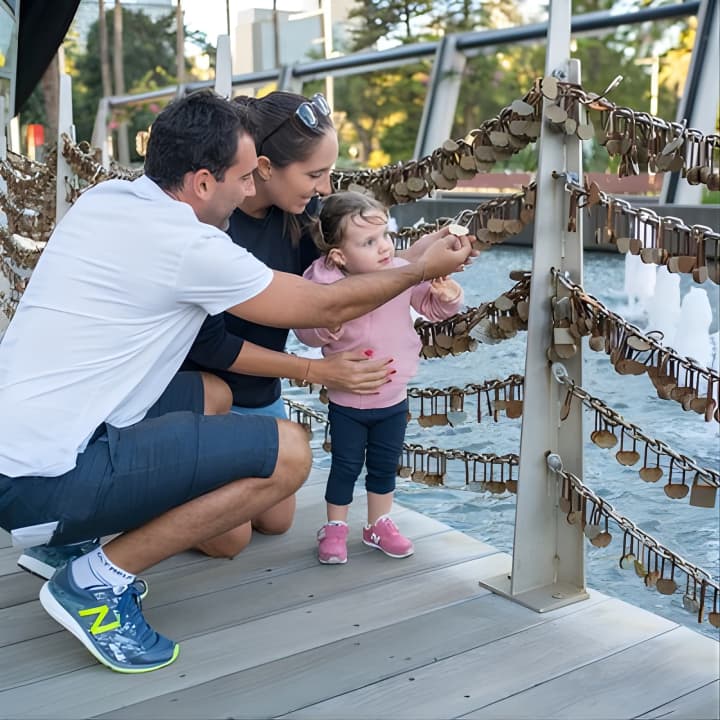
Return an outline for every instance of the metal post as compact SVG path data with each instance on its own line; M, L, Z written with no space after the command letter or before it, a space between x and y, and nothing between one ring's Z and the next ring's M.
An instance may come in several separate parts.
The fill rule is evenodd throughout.
M217 41L217 46L215 76L215 84L214 89L217 94L221 96L230 99L232 92L232 61L230 43L230 37L227 35L219 35Z
M21 153L22 151L20 136L20 130L19 117L16 115L9 120L9 149L17 153Z
M73 120L71 85L71 76L65 73L60 73L58 112L58 140L56 184L56 216L55 221L57 225L70 206L67 198L65 183L70 182L74 174L62 152L63 143L62 134L68 134L74 142L75 138L75 131Z
M93 147L100 148L101 152L101 163L105 168L109 167L110 153L110 140L108 136L108 132L109 102L107 97L103 97L99 102L92 134L91 143Z
M529 313L519 474L512 571L481 582L491 589L539 612L550 610L586 598L583 535L580 526L568 524L558 506L559 486L555 474L548 472L546 457L549 452L560 454L566 469L582 477L583 453L582 409L577 402L561 429L559 415L563 392L551 373L548 352L552 337L551 300L556 291L550 268L566 271L574 282L582 283L582 228L579 220L576 232L567 232L568 199L563 180L555 179L556 172L582 180L581 143L575 137L552 131L545 122L541 130ZM579 62L569 60L571 8L570 0L551 0L545 74L579 82ZM582 377L582 351L580 342L575 356L565 361L567 372L580 384Z
M5 96L0 95L0 121L2 132L0 135L0 161L4 162L7 157L7 124L6 117Z
M714 134L719 98L717 69L720 65L720 22L718 6L718 0L702 0L698 16L698 25L691 57L690 67L682 98L678 108L677 117L678 122L687 121L688 126L699 130L705 134ZM692 205L701 204L704 185L692 185L686 182L680 182L680 176L678 172L664 174L660 204L674 204Z
M462 77L466 62L466 56L457 49L457 35L443 36L438 45L425 101L414 153L415 159L426 156L443 143L451 134L455 109L457 105Z
M281 65L277 85L278 90L289 92L302 93L303 81L294 74L295 65Z

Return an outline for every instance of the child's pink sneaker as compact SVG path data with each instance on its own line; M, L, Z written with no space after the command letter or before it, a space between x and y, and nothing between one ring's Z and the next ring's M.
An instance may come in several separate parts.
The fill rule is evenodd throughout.
M400 533L394 522L387 516L382 516L372 525L363 528L363 544L379 549L390 557L397 558L402 558L407 557L413 554L414 550L412 542Z
M344 523L327 523L321 527L317 534L318 544L318 558L320 563L325 564L343 564L347 562L347 546L348 526Z

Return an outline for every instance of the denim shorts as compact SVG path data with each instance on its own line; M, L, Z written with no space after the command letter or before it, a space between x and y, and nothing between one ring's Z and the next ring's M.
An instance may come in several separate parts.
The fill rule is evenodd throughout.
M286 419L288 418L283 399L280 397L268 405L255 408L235 405L232 405L231 412L240 415L265 415L281 419Z
M59 522L50 545L68 543L131 530L178 506L240 478L271 476L277 462L278 444L277 420L267 416L243 416L234 414L203 416L203 381L197 372L178 373L144 420L127 427L101 426L84 452L78 455L76 468L56 477L29 477L9 478L0 474L0 526L7 530L44 523Z

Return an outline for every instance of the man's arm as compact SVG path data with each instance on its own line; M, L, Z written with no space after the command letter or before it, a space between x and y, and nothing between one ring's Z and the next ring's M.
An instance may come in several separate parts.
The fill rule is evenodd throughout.
M418 261L401 267L370 273L354 275L327 285L317 284L291 274L276 272L269 286L262 292L250 299L229 309L228 312L257 323L277 327L311 328L318 327L334 327L367 313L409 288L424 280L449 274L464 263L470 254L470 240L447 235L443 236L429 247Z

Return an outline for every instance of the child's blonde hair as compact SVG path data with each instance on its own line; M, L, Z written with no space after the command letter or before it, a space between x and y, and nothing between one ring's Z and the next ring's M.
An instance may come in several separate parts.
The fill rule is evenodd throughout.
M325 256L334 248L339 248L343 241L348 223L355 218L359 217L366 221L379 224L386 224L388 215L386 207L372 196L353 191L339 191L323 199L317 222L313 230L313 240L320 253Z

